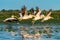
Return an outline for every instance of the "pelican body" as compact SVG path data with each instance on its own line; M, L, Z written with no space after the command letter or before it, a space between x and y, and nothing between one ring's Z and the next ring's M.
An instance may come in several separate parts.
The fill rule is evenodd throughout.
M30 19L34 17L34 15L29 14L28 16L27 11L26 9L23 16L22 14L24 13L20 12L19 15L21 16L17 19L21 20L25 20Z
M49 15L51 15L51 11L48 11L50 12L46 15L48 16L45 16L43 20L40 22L48 21L46 20L52 19L54 18Z
M43 13L41 16L41 10L37 7L36 6L36 11L35 16L33 20L34 21L36 21L40 19L44 18L44 17Z
M13 14L12 17L5 19L4 22L8 22L17 21L17 20L18 19L14 18Z

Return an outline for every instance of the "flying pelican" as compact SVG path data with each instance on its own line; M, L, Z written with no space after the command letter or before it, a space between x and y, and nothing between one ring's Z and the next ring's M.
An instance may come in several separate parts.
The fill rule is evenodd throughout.
M51 15L51 11L50 9L47 15L48 16L45 16L43 20L40 22L43 22L50 19L52 19L54 18L49 15Z
M3 22L8 22L17 21L17 20L13 14L11 17L4 20Z
M36 12L34 18L32 22L35 23L35 21L36 21L45 17L42 13L41 15L41 11L37 6L36 8Z
M30 14L28 16L27 11L28 10L23 9L23 11L19 13L20 17L17 19L22 20L26 19L25 20L32 18L34 15Z

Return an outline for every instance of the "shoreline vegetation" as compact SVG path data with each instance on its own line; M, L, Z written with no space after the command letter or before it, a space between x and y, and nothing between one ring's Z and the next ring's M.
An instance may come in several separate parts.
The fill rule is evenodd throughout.
M21 10L7 10L4 9L0 10L0 22L4 22L2 21L5 20L7 18L11 17L11 15L13 15L17 17L18 19L19 15L19 11ZM52 10L51 16L55 19L51 19L47 21L44 22L50 22L59 23L60 21L60 10ZM45 15L47 15L48 10L47 12L47 10L42 10L42 13ZM31 10L28 10L28 14L31 14ZM27 22L27 20L23 21L26 22ZM37 22L40 21L39 19ZM31 21L30 19L29 21ZM22 20L21 22L23 22Z

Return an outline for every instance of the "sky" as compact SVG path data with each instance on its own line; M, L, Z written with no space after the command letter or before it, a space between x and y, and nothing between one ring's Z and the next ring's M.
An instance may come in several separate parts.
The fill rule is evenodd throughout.
M20 8L24 5L28 8L26 9L35 8L37 5L40 9L45 10L43 9L47 10L51 9L58 10L60 9L60 0L0 0L0 10L4 9L8 10L11 9L15 10L16 9L22 9Z

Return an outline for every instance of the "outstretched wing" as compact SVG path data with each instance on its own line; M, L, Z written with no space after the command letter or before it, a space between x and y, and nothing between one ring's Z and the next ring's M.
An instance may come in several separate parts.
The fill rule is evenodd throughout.
M35 15L37 16L41 14L41 10L39 10L39 12Z
M20 17L22 17L22 13L19 13Z
M46 15L49 16L51 15L51 12L50 12Z

